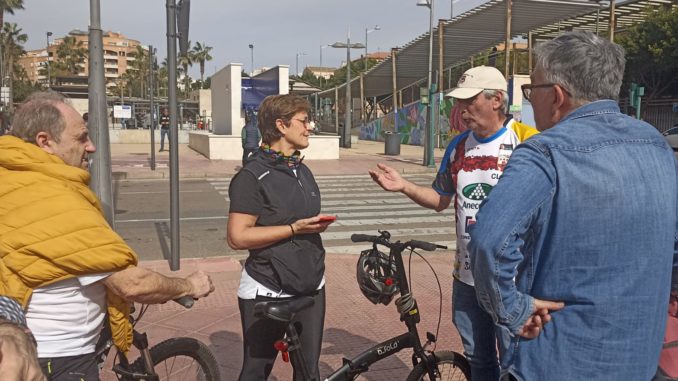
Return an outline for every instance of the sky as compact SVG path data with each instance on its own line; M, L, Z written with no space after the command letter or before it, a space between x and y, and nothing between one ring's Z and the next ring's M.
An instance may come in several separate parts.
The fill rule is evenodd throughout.
M191 0L189 40L213 47L211 53L213 60L206 63L205 76L211 75L230 63L241 63L246 73L252 69L250 44L254 44L254 68L290 65L290 75L296 71L297 53L301 72L305 66L320 66L320 47L339 41L345 42L350 31L351 43L365 43L365 30L379 24L380 30L369 33L367 43L369 52L386 51L406 44L429 30L429 8L416 5L416 0ZM89 0L24 0L24 10L17 10L14 15L5 15L5 21L16 23L28 36L25 50L42 49L46 44L46 31L53 32L51 39L62 37L73 29L88 30L90 14ZM100 0L102 30L120 32L130 39L139 40L142 45L152 45L157 48L159 61L165 58L167 49L166 30L166 0ZM346 59L346 49L322 48L322 66L339 67ZM451 0L434 0L434 25L441 18L450 18ZM455 0L453 8L455 16L482 3L483 0ZM199 78L199 65L195 64L190 71L192 78ZM352 59L364 54L364 50L358 49L351 52Z

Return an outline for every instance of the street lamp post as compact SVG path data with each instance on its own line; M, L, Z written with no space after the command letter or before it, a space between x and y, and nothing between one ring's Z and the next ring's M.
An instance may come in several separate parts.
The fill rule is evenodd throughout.
M253 75L254 67L254 44L252 43L248 45L251 51L251 66L250 77L254 76Z
M297 52L296 55L296 75L299 76L299 56L304 56L308 54L304 52Z
M336 42L330 46L334 48L345 48L347 52L347 58L346 63L347 67L346 82L346 100L345 119L344 128L342 133L343 147L346 148L351 148L350 136L352 119L351 90L351 68L350 49L362 49L366 47L363 44L359 43L350 44L350 35L349 33L346 43L340 42Z
M367 47L368 33L375 31L377 31L381 29L379 25L375 25L375 27L371 29L367 28L365 30L365 48L364 65L364 69L366 72L367 68L367 61L368 49Z
M433 144L434 138L433 127L432 98L431 100L432 88L432 65L433 57L432 59L433 47L433 23L434 7L433 0L419 0L416 6L425 6L429 8L430 13L429 36L428 74L427 81L427 88L428 98L427 113L425 135L425 145L423 165L430 167L435 167L435 164L433 154Z
M49 53L49 39L51 35L52 37L52 32L47 31L46 34L47 46L46 44L47 64L47 73L48 77L47 88L49 89L51 86L50 60Z
M319 53L320 51L320 61L319 66L321 71L323 70L322 50L325 48L332 46L330 45L321 45L320 48ZM322 71L319 77L319 87L322 88L322 82L323 76Z

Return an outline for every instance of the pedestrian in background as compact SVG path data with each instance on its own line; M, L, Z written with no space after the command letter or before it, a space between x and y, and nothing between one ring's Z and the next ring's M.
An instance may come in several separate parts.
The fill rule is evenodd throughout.
M171 141L169 135L170 117L167 108L164 108L161 116L159 121L160 125L160 135L161 139L159 152L162 152L164 149L164 145L165 137L167 137L168 145L171 145Z
M245 126L241 129L242 146L243 150L242 165L244 167L247 160L253 153L257 151L259 147L259 143L261 138L259 130L257 125L256 116L252 111L247 111L245 115L246 122Z
M322 221L319 215L321 208L320 191L310 170L302 162L299 151L309 146L309 114L311 107L307 100L294 95L277 95L266 97L259 108L258 121L264 143L232 180L229 190L230 205L227 235L229 247L238 250L249 249L249 255L243 269L237 294L243 333L243 363L239 381L264 381L268 378L278 353L273 344L284 337L287 323L253 317L254 304L262 301L287 300L296 296L312 296L314 305L297 313L292 321L297 327L303 348L302 352L312 377L320 379L318 365L322 341L325 310L325 252L320 235L332 221ZM300 380L301 372L294 368L294 380Z
M531 84L522 86L524 98L531 102L538 129L544 132L526 141L515 150L501 178L481 207L471 233L470 252L478 299L499 325L509 330L513 336L508 350L502 360L502 368L510 380L649 380L655 374L666 323L672 272L674 290L678 290L678 256L676 252L678 192L678 173L673 152L656 128L621 113L617 102L625 67L624 51L621 47L590 32L567 32L536 47L537 64L531 75Z
M431 187L419 186L402 178L397 171L383 164L378 164L379 170L371 170L370 175L384 190L401 192L420 205L440 212L447 208L454 196L455 206L457 247L453 273L453 321L461 337L465 355L469 360L473 380L498 380L500 373L497 349L504 350L509 344L508 332L495 326L492 317L481 308L477 300L467 247L469 240L468 227L473 225L478 207L500 177L515 147L529 137L537 133L535 129L512 119L508 114L507 80L495 67L480 66L467 70L461 77L456 88L446 95L453 98L468 129L454 138L445 151L437 176Z

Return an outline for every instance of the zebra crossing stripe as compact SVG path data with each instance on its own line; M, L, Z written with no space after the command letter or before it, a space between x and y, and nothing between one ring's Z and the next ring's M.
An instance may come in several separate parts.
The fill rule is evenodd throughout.
M392 236L392 240L397 240L406 241L418 237L440 235L447 237L444 239L449 239L454 237L455 231L454 225L449 227L423 228L388 229ZM378 235L377 229L367 230L333 231L331 225L329 230L320 234L324 242L339 240L349 240L352 234L357 234Z
M363 250L371 248L370 244L361 243L353 245L333 246L325 246L325 250L327 254L354 254L358 255ZM442 241L440 242L434 242L440 245L447 246L447 250L456 251L456 241ZM434 252L428 252L421 250L416 251L425 256L425 255L438 252L444 249L438 249ZM406 250L403 254L404 256L410 253ZM453 257L450 257L450 265L452 262Z

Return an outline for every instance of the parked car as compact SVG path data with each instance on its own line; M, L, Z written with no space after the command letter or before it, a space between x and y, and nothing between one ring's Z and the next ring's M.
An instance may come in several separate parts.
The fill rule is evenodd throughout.
M678 151L678 123L671 128L664 132L663 134L665 138L674 151Z

